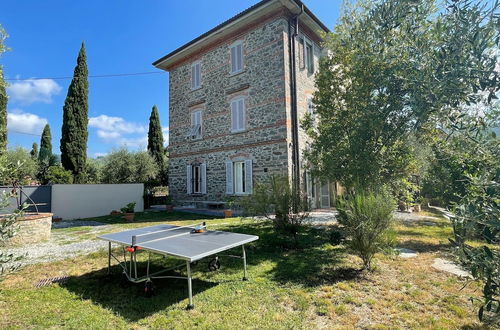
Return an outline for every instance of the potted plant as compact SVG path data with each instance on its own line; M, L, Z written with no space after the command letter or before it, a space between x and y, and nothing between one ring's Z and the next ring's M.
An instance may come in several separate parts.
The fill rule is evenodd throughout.
M122 213L124 214L124 218L129 222L133 221L135 216L134 210L135 208L136 202L129 202L125 207L121 208Z
M229 218L233 216L233 212L232 210L233 206L234 208L235 202L234 198L228 198L226 201L225 206L226 206L223 212L225 218Z
M112 210L110 214L112 216L118 216L122 214L121 212L116 210Z
M166 211L169 212L173 212L174 208L172 196L166 196Z

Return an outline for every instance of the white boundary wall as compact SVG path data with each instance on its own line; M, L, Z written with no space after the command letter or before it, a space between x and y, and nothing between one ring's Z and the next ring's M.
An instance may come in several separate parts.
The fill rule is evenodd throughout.
M58 184L52 185L52 212L55 217L61 217L63 220L80 219L108 215L113 210L119 210L127 204L131 202L136 202L135 212L144 212L144 206L143 198L144 190L144 184L139 184Z

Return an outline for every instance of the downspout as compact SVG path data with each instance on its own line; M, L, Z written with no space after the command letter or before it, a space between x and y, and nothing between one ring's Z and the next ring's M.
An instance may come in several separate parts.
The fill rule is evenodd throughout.
M296 73L296 50L295 39L298 34L298 30L299 16L303 13L304 9L303 5L302 5L298 14L291 18L289 22L289 49L290 77L291 99L292 145L292 184L294 185L295 191L299 191L300 177L299 149L298 124L297 76Z

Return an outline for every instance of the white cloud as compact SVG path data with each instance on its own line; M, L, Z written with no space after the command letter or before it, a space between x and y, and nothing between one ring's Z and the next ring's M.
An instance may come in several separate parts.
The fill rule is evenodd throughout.
M147 130L145 125L127 121L123 118L104 115L100 115L98 116L89 118L89 126L97 129L97 136L104 141L110 143L121 146L144 149L147 147L147 138L144 134Z
M89 126L99 129L101 131L112 132L120 134L125 134L142 133L146 131L145 126L136 123L128 122L124 119L120 117L115 117L104 115L89 118Z
M45 125L48 123L47 119L39 117L40 116L30 113L26 113L21 110L17 109L8 112L7 117L7 126L9 131L13 131L31 134L41 134Z
M50 103L52 102L52 97L60 92L63 88L52 79L28 79L10 84L7 89L10 100L18 102L27 105L37 102Z
M164 142L165 147L166 146L168 146L169 142L169 127L167 126L168 127L163 127L162 130Z

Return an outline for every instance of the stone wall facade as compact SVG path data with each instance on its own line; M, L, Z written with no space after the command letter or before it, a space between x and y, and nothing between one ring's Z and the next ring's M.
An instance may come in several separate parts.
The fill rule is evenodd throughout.
M52 218L52 213L41 213L39 214L34 214L32 215L28 214L18 219L17 224L18 230L15 236L8 240L6 244L7 246L16 245L22 245L31 244L43 241L50 239L51 234Z
M291 174L291 120L288 34L290 13L282 11L276 15L269 17L241 33L170 69L169 81L170 109L170 150L169 189L176 205L192 204L198 201L224 201L228 196L226 192L226 173L225 162L236 160L252 160L252 179L254 184L274 173ZM188 186L187 165L201 163L206 164L206 194L188 194ZM314 75L305 73L298 69L297 74L298 82L299 120L306 111L305 95L312 94L314 87ZM231 100L243 96L246 110L245 115L245 131L236 133L231 133ZM244 59L244 70L240 73L230 74L230 46L236 41L241 41L243 45ZM192 111L201 111L202 117L201 138L195 139L185 136L191 126L191 115ZM195 90L191 90L191 65L196 62L201 62L201 87ZM317 67L321 49L315 43L315 66ZM303 149L305 143L298 144ZM305 138L302 131L300 138Z

